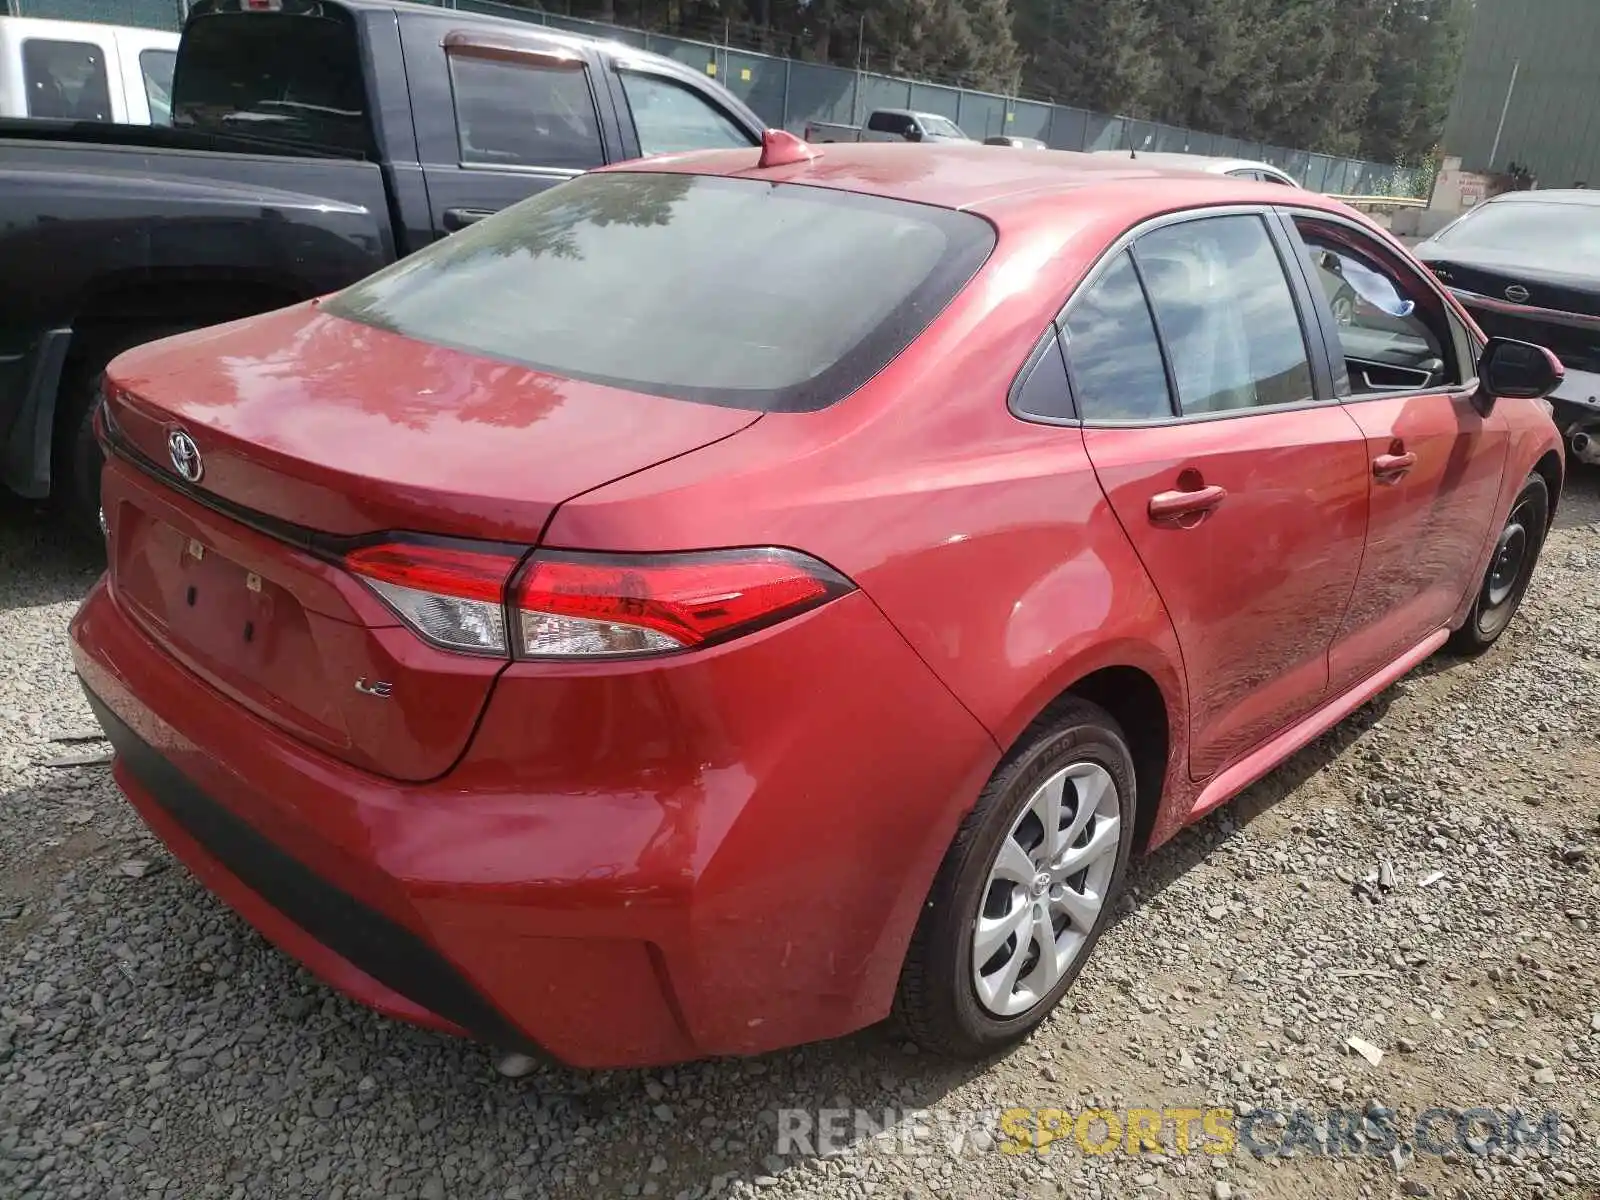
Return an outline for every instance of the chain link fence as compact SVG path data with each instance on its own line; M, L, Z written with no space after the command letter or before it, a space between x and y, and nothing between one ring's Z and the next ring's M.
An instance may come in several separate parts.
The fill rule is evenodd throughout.
M1313 190L1338 195L1373 195L1426 198L1432 190L1433 171L1332 156L1060 105L733 48L731 22L702 40L611 25L491 0L428 0L444 7L512 19L623 43L670 57L722 82L769 124L802 134L808 121L859 124L877 108L904 108L943 114L977 139L999 135L1037 138L1054 149L1177 152L1266 161ZM20 15L89 20L178 29L187 0L2 0Z

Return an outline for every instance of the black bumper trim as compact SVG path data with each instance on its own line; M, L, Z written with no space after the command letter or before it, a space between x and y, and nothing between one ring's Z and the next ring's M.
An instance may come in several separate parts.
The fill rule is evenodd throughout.
M118 756L156 804L235 877L311 937L393 991L499 1049L538 1054L542 1052L440 954L417 935L329 883L213 799L129 727L85 685L87 699Z

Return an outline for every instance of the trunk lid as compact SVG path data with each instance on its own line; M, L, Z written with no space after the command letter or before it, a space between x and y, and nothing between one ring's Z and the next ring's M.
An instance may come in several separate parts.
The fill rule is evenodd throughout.
M291 735L353 764L397 779L425 780L446 772L464 749L503 662L433 647L419 638L329 552L341 539L397 530L534 546L553 510L568 498L736 433L759 419L760 413L669 399L559 378L344 321L304 306L163 341L120 356L108 371L107 416L116 453L104 479L113 585L119 604L165 649L213 688ZM186 433L203 464L197 481L183 482L168 437Z

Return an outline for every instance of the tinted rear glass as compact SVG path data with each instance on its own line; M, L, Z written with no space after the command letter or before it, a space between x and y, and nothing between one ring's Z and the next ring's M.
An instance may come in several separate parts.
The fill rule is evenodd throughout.
M1455 252L1486 251L1497 258L1570 270L1582 264L1600 262L1600 204L1592 205L1528 200L1484 204L1447 228L1435 241Z
M981 265L995 243L991 225L972 214L812 187L667 173L623 172L581 176L455 234L338 294L324 310L420 340L462 349L564 376L665 396L767 411L802 411L823 408L855 390L916 338Z
M318 15L294 13L211 13L192 18L186 29L172 85L172 125L215 133L241 134L340 153L370 155L372 142L357 36L350 14L329 6Z
M176 56L175 51L148 49L139 53L139 64L153 124L171 125L171 89Z
M104 54L98 46L90 43L29 38L22 45L23 71L30 117L109 122L112 116Z

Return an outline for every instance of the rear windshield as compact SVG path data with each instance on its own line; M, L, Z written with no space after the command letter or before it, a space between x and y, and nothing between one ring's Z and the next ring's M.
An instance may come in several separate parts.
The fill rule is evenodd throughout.
M357 36L352 16L337 7L301 4L302 11L246 12L209 12L191 18L184 34L172 84L172 125L214 133L239 134L344 154L369 155L372 143Z
M859 387L918 336L980 266L994 245L993 227L972 214L814 187L668 173L622 172L581 176L446 238L331 298L324 310L397 333L565 376L659 395L764 411L804 411L824 408Z

